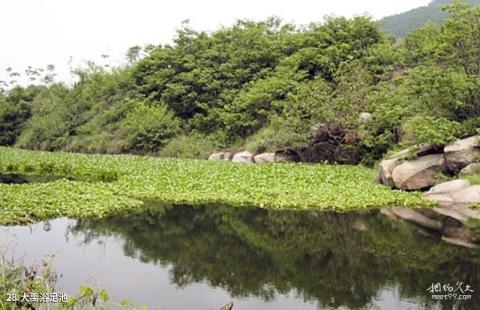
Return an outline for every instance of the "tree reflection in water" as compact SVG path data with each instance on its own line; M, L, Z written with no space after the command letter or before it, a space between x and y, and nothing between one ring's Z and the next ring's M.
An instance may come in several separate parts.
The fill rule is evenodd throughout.
M79 220L72 232L85 234L85 242L89 242L100 236L113 235L124 239L124 254L142 261L171 267L171 281L181 287L198 282L207 282L210 286L226 289L235 297L254 295L270 301L276 294L295 293L309 301L314 301L324 306L337 307L363 308L376 298L384 287L399 287L401 299L411 299L426 307L433 304L428 288L433 283L455 283L459 281L470 284L474 290L480 290L480 251L452 246L435 238L420 234L411 224L391 220L376 211L365 213L332 213L312 211L276 211L260 209L235 208L226 206L167 206L153 203L144 209L101 219L89 220ZM480 303L479 294L473 293L471 301L463 301L456 304L459 308L472 309ZM443 307L450 309L455 303L444 302Z

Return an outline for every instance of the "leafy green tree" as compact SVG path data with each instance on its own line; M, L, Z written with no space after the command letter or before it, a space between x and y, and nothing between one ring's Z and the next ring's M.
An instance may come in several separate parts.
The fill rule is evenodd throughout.
M133 111L130 111L122 122L122 128L126 135L126 144L123 148L128 151L144 153L155 153L172 138L179 133L180 127L180 123L165 105L159 104L152 106L141 103L136 105Z

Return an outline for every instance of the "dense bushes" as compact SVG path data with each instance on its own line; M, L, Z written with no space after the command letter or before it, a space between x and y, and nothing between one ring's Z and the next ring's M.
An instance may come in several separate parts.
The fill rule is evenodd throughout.
M362 156L365 163L379 159L393 145L426 142L442 144L456 138L478 132L480 121L480 24L480 8L471 8L466 5L456 4L447 8L450 18L441 26L430 24L396 42L382 34L377 24L365 16L351 19L328 17L324 23L298 27L272 19L261 22L240 21L234 25L211 33L195 31L187 27L180 29L172 45L150 46L142 59L130 57L130 66L119 69L101 68L92 64L86 69L76 71L78 82L70 88L59 84L9 89L0 98L0 144L38 149L101 153L134 152L172 156L205 158L207 153L216 148L245 147L254 151L273 150L285 147L300 148L309 144L311 126L328 126L343 134L335 143L335 150L349 150ZM360 112L369 112L373 117L367 122L359 121Z
M213 137L205 137L204 135L194 132L187 135L180 135L172 139L160 150L159 155L165 157L176 157L180 158L201 159L207 159L212 152L215 151L215 143Z
M121 125L126 134L126 143L124 147L125 151L130 151L142 153L155 153L180 131L180 122L175 117L172 112L169 111L166 106L160 104L152 106L142 103L137 103L134 107L126 116Z

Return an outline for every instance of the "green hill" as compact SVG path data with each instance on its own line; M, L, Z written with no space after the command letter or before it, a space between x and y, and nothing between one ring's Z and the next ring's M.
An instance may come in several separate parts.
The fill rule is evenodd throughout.
M417 29L423 26L430 21L440 25L447 16L447 13L442 11L442 6L452 3L454 0L435 0L426 6L419 7L403 13L386 17L380 21L385 32L389 33L397 37L402 37L407 33ZM480 0L464 0L463 2L469 3L471 5L475 5L480 4Z

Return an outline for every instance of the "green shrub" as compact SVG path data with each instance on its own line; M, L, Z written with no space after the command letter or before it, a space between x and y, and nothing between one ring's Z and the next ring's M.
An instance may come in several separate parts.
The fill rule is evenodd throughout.
M287 121L281 118L274 118L270 123L255 134L246 139L246 149L253 151L263 152L266 151L273 151L288 147L300 147L305 146L308 141L309 136L308 129L301 125L295 123L293 120Z
M41 90L42 87L30 86L26 88L17 87L13 89L6 95L0 92L0 145L11 145L15 144L18 137L21 133L25 124L31 116L32 102Z
M448 119L438 117L422 116L417 116L408 120L404 125L404 135L403 140L410 144L430 143L434 145L443 145L455 140L458 136L461 130L461 125L457 122L448 120Z
M215 150L215 146L211 138L202 135L197 133L193 133L191 134L178 136L169 141L159 152L159 155L163 157L175 157L179 158L202 159L207 159L210 154Z
M122 122L121 126L126 135L126 140L124 150L139 153L155 153L180 131L180 122L166 106L160 103L154 106L146 105L148 104L139 103L134 110L127 114L126 118Z

